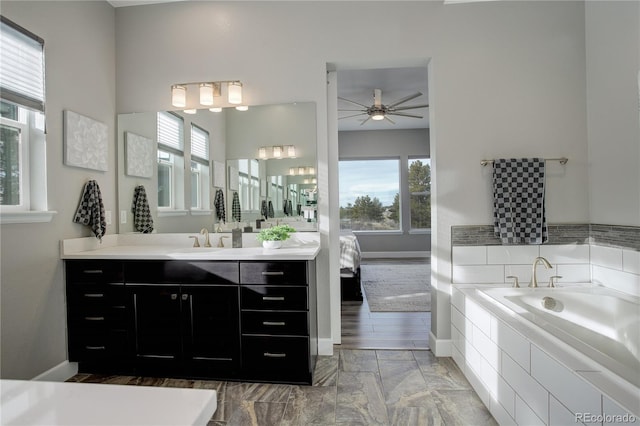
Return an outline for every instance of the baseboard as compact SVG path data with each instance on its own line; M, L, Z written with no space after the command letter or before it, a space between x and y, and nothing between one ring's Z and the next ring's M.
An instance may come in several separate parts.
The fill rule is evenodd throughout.
M451 339L437 339L435 335L430 331L429 336L429 346L432 352L438 357L452 357L452 343Z
M66 360L61 363L35 377L30 380L38 381L42 381L63 382L72 377L78 373L78 364L75 362L70 362Z
M399 258L428 258L432 255L430 251L391 251L389 252L362 252L362 258Z
M318 341L318 355L325 355L329 356L333 355L333 340L330 338L319 338Z

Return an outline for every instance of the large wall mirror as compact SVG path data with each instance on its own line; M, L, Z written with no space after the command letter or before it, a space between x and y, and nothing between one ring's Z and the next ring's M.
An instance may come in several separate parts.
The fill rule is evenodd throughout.
M317 177L316 106L312 101L295 103L254 106L243 112L229 107L219 112L199 109L192 115L181 111L122 114L118 116L118 229L119 233L144 232L145 214L139 207L136 215L133 208L134 198L140 201L140 188L144 190L153 224L153 232L197 233L202 228L227 231L236 226L256 230L256 220L266 219L261 226L285 222L289 223L298 231L317 231L316 214ZM220 211L220 200L224 200L225 222L220 221L216 213Z

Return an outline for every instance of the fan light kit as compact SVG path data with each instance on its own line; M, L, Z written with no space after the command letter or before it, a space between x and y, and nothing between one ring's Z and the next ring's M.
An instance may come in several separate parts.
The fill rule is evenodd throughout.
M422 119L423 116L413 114L409 114L403 111L422 108L428 108L428 104L401 106L402 104L423 95L420 91L405 97L387 105L382 103L382 89L373 89L374 101L373 105L368 106L358 102L341 97L337 99L359 106L359 109L341 109L338 111L356 112L358 113L338 118L343 119L365 115L368 117L360 124L362 125L371 119L377 121L386 120L395 125L395 122L388 116L398 116Z
M183 108L187 107L187 86L198 86L199 94L199 101L200 105L211 107L212 111L218 108L213 108L215 97L222 97L222 87L226 84L227 92L227 97L228 103L241 107L242 101L242 83L238 80L229 80L225 81L200 82L186 83L182 83L171 85L171 102L174 107Z

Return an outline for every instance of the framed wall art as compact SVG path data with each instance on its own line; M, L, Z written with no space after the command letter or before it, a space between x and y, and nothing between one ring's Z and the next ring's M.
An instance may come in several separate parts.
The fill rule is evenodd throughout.
M108 171L108 126L91 118L65 109L64 114L64 162L66 165L102 171Z
M125 132L125 153L126 175L148 178L153 177L154 153L153 140L136 134L131 132Z

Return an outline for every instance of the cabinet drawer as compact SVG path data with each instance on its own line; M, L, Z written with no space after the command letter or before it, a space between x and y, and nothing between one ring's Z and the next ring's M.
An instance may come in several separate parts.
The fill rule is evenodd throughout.
M307 275L307 265L306 261L283 261L279 262L240 262L240 282L243 284L257 284L296 285L305 286L308 284Z
M268 310L308 310L308 304L307 287L269 286L258 286L252 285L250 286L241 286L241 309Z
M277 378L273 373L280 373L285 372L295 374L309 369L310 360L309 353L309 339L305 337L274 337L244 336L242 340L243 346L243 367L251 371L258 371L263 372Z
M249 334L278 335L287 335L308 336L309 332L308 321L306 312L276 312L246 311L242 313L242 334Z
M125 274L127 283L155 283L160 284L164 283L211 284L238 284L239 280L239 267L237 261L134 261L125 263Z
M65 266L66 274L68 282L79 283L95 283L124 282L122 262L118 261L90 260L65 260Z
M128 335L125 330L118 330L102 331L84 329L69 334L69 357L70 361L90 362L106 360L116 361L125 357L127 349Z

